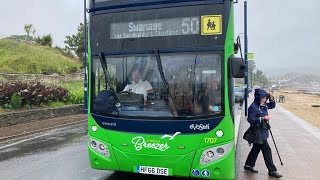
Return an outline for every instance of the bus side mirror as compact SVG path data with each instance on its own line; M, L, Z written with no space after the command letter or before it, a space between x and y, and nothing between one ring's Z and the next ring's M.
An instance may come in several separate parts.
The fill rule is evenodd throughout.
M239 48L239 44L238 43L234 43L234 54L238 54Z
M244 78L245 76L245 66L243 62L242 58L236 57L233 55L229 57L230 67L231 65L230 69L233 77L236 78Z

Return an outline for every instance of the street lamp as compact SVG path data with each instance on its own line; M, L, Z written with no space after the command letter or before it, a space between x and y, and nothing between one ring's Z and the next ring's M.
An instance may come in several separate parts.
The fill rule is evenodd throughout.
M245 46L244 50L245 64L245 98L245 116L249 115L248 114L247 110L248 106L248 101L247 96L248 98L248 56L247 58L248 50L248 46L247 29L247 1L245 0L244 3L244 34Z

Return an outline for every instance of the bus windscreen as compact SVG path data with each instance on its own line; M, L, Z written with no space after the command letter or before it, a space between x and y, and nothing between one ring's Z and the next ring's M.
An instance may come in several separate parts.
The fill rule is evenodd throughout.
M146 117L155 117L167 119L171 117L195 117L213 115L220 116L223 114L222 81L222 61L221 54L204 53L170 53L168 54L134 55L118 56L110 56L94 58L92 68L93 73L92 82L92 92L93 108L91 112L99 115L124 117L127 116L139 118Z

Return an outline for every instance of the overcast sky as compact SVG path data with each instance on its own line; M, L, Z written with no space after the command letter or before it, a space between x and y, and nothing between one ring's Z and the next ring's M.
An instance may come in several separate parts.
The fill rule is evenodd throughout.
M281 69L288 71L307 71L311 72L316 70L320 71L319 55L318 55L320 40L319 10L320 4L319 0L298 1L288 0L269 0L265 1L257 0L248 0L248 18L249 52L254 52L257 66L268 74ZM37 31L37 35L52 34L54 40L54 44L63 47L66 35L74 34L79 23L83 21L83 0L3 0L1 3L1 14L0 37L8 36L14 34L24 34L24 24L33 24ZM239 0L239 4L235 4L235 35L243 33L243 0Z
M300 1L292 0L269 0L265 1L257 0L248 0L248 38L249 52L253 52L255 55L255 61L258 69L262 69L265 73L269 74L275 71L283 70L287 71L302 72L300 71L313 73L320 71L319 45L320 41L320 25L319 14L320 0L314 0ZM243 33L243 1L239 0L240 1L235 7L235 15L236 27L235 34Z
M24 28L24 24L33 24L36 30L36 35L41 36L45 34L51 34L53 37L53 44L59 46L64 47L65 36L73 34L77 31L77 27L83 20L83 0L1 0L1 10L0 12L1 16L0 33L0 37L8 36L16 34L25 34Z

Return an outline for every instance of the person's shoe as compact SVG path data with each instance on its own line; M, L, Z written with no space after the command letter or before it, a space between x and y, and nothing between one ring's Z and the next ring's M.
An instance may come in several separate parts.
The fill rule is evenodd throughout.
M276 178L280 178L283 177L283 176L275 171L274 172L270 172L268 173L270 177L271 176Z
M245 165L244 168L246 170L254 173L258 173L259 172L252 167Z

